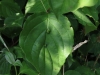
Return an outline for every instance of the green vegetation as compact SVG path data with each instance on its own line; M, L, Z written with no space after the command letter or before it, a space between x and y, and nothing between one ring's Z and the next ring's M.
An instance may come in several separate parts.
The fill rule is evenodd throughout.
M0 52L0 75L100 75L100 59L99 61L100 55L100 16L99 18L100 12L100 0L0 0Z

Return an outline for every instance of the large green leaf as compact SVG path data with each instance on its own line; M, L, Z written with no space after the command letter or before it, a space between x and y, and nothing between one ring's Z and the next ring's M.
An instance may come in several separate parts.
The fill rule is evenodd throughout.
M82 11L78 10L74 11L73 12L74 16L75 15L79 22L80 23L85 27L85 34L86 34L92 31L97 29L97 28L89 19Z
M58 17L58 20L56 17L53 13L49 14L39 15L37 17L35 16L34 15L29 17L26 21L24 25L24 27L22 31L19 39L19 43L22 48L24 51L26 55L26 57L35 67L41 74L42 75L57 75L57 74L59 71L62 65L64 64L65 60L71 52L73 43L73 30L70 26L70 23L67 18L63 17L62 15Z
M11 1L10 1L2 0L4 1L0 1L0 16L7 17L12 15L16 13L21 13L21 11L19 7L15 2Z
M97 0L49 0L50 5L53 10L57 13L65 13L73 11L79 8L80 8L88 6L89 7L94 5L99 1Z
M25 8L26 9L25 12L28 13L35 13L47 11L49 7L48 0L28 0L28 1Z

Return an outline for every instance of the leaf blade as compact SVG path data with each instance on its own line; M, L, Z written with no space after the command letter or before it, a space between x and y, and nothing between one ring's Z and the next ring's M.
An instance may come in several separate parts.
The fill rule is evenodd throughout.
M67 18L63 17L64 16L59 16L58 20L55 15L52 13L48 14L46 14L44 15L38 16L34 18L30 21L29 22L30 18L28 18L27 22L29 23L25 23L24 29L21 34L20 37L19 43L22 48L24 51L26 55L26 57L35 67L42 75L57 75L57 74L59 71L62 65L64 64L65 60L71 52L73 43L73 31L71 27L70 28L70 23ZM38 23L37 21L38 19Z

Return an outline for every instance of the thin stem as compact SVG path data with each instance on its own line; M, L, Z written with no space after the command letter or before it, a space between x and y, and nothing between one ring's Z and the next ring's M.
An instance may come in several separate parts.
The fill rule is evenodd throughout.
M95 67L95 66L97 62L100 57L100 54L99 54L96 59L93 67Z
M14 66L16 75L17 75L17 71L16 66Z
M1 35L0 34L0 39L3 44L8 51L10 51L3 39Z
M83 41L85 42L81 42L75 46L74 45L73 52L79 48L83 45L89 41L87 40Z
M46 12L47 13L48 13L45 6L42 1L43 0L40 0Z
M85 60L86 65L88 65L87 54Z
M65 67L64 69L65 65L63 65L63 75L64 75L64 71Z

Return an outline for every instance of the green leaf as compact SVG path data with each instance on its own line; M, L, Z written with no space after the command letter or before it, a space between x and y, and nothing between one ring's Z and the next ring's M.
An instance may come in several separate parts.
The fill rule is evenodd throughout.
M82 8L81 10L84 14L90 16L88 17L92 17L95 21L98 21L98 12L95 7L84 7L86 8Z
M71 12L80 8L88 6L88 7L93 6L99 1L97 0L73 0L75 1L71 0L49 0L50 5L54 12L55 11L57 13L61 13L61 14L69 12Z
M80 23L84 26L85 30L85 34L87 34L92 31L97 29L97 28L88 18L84 13L78 10L74 11L73 12L74 16L75 15L79 22Z
M4 56L4 53L3 53L1 54L0 55L0 75L3 75L10 74L11 65L7 62Z
M4 1L0 1L0 16L7 17L12 15L16 13L21 13L21 11L19 7L15 2L11 1L7 1L3 0Z
M25 13L36 13L43 12L47 12L47 11L49 7L48 0L28 0L28 1L25 8Z
M5 53L5 57L8 62L13 65L15 64L15 59L12 53L7 51Z
M23 14L17 13L14 15L10 16L6 18L4 22L5 26L15 26L13 25L18 26L22 27L24 17Z
M17 59L14 64L14 66L22 66L21 61Z
M28 63L26 63L25 61L21 64L24 65L20 67L20 72L18 73L23 74L34 75L38 75L33 69L29 67Z
M42 75L57 75L57 74L59 71L62 65L64 64L65 60L71 52L72 51L73 41L73 30L70 26L70 23L66 17L62 16L62 15L58 17L58 20L56 17L52 12L51 14L39 15L41 16L34 17L34 15L29 17L26 21L24 25L24 27L22 31L19 39L19 43L22 48L24 51L26 55L26 57L35 67L41 74Z
M85 66L80 66L75 69L77 71L82 75L95 75L93 71L89 68Z
M82 75L77 71L73 70L69 70L65 72L65 75Z
M24 58L25 56L24 52L23 51L20 47L16 46L12 49L14 49L14 52L16 56L16 58Z

